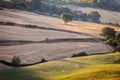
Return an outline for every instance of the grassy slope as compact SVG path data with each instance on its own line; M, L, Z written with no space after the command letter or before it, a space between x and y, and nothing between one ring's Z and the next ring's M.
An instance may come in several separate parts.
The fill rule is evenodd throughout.
M33 80L120 80L120 65L113 62L120 59L120 53L112 53L110 54L98 55L94 55L85 57L69 58L57 61L52 61L45 63L32 66L21 68L13 69L1 70L0 73L0 80L28 80L26 79Z

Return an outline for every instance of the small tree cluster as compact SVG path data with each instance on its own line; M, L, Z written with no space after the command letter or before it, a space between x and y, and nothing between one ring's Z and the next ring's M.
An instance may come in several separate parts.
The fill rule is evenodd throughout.
M89 55L85 52L81 52L77 54L73 54L72 57L76 57L85 56Z
M41 63L47 62L47 60L43 58L41 59Z
M18 56L14 56L12 59L12 65L15 66L19 66L21 62L20 57Z
M61 18L64 22L65 24L72 21L72 17L73 18L71 14L67 13L63 13L62 15L61 13Z
M101 15L96 11L91 11L88 15L91 21L96 23L100 23L99 22Z
M101 35L104 37L108 44L112 45L112 46L116 47L116 50L120 51L120 33L117 33L117 30L116 32L114 28L106 27L102 29L102 31Z
M116 37L116 31L112 28L108 27L106 27L102 29L102 33L101 34L106 40L113 39Z

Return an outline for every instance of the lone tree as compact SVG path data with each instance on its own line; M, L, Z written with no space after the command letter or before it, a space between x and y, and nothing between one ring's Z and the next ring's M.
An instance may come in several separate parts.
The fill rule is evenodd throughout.
M96 11L91 11L88 15L92 20L94 22L99 22L101 15Z
M14 56L12 59L12 64L15 66L19 66L21 62L20 57L18 56Z
M104 37L105 37L106 40L113 39L116 37L116 32L113 28L107 27L106 27L102 29L102 31L101 35Z
M67 13L63 13L62 15L61 13L61 18L64 22L65 24L72 21L73 16L71 14Z

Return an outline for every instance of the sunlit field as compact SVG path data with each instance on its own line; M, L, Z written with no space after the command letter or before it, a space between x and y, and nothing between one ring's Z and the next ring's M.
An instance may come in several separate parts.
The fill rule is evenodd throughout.
M0 80L120 80L120 9L119 4L120 6L120 0L0 0Z
M18 78L19 76L19 79L17 80L27 80L25 79L34 80L32 79L39 80L92 80L90 79L99 80L119 80L120 78L120 71L119 59L120 53L108 53L110 54L93 55L84 57L68 58L60 60L55 61L51 61L41 64L39 64L32 66L20 68L14 68L2 70L0 72L0 79L4 80L8 80L6 79L9 78L9 80L14 80ZM23 74L25 75L22 75Z

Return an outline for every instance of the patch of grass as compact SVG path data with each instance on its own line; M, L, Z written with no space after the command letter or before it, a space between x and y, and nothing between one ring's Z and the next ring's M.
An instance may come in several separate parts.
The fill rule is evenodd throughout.
M92 67L77 71L77 72L72 73L68 75L66 75L58 76L56 80L116 80L120 79L120 65L116 64L112 65L114 64L109 64L105 65L101 65Z
M33 71L32 70L28 70L19 68L20 69L16 68L11 68L13 69L0 70L0 80L43 80L42 77L36 76L35 76Z
M64 59L56 61L51 61L44 63L26 67L13 69L2 70L3 72L0 71L0 80L16 80L42 80L40 79L47 80L119 80L120 78L120 65L114 61L119 60L120 60L120 56L119 58L120 53L119 52L117 53L104 54L98 55L94 55L81 57L69 58ZM15 76L19 76L20 78L21 79L17 79L17 77ZM13 74L11 74L12 72ZM14 74L15 72L16 74ZM15 77L16 79L14 79ZM17 70L17 73L16 72ZM9 78L10 76L10 79ZM30 78L32 79L29 79Z

